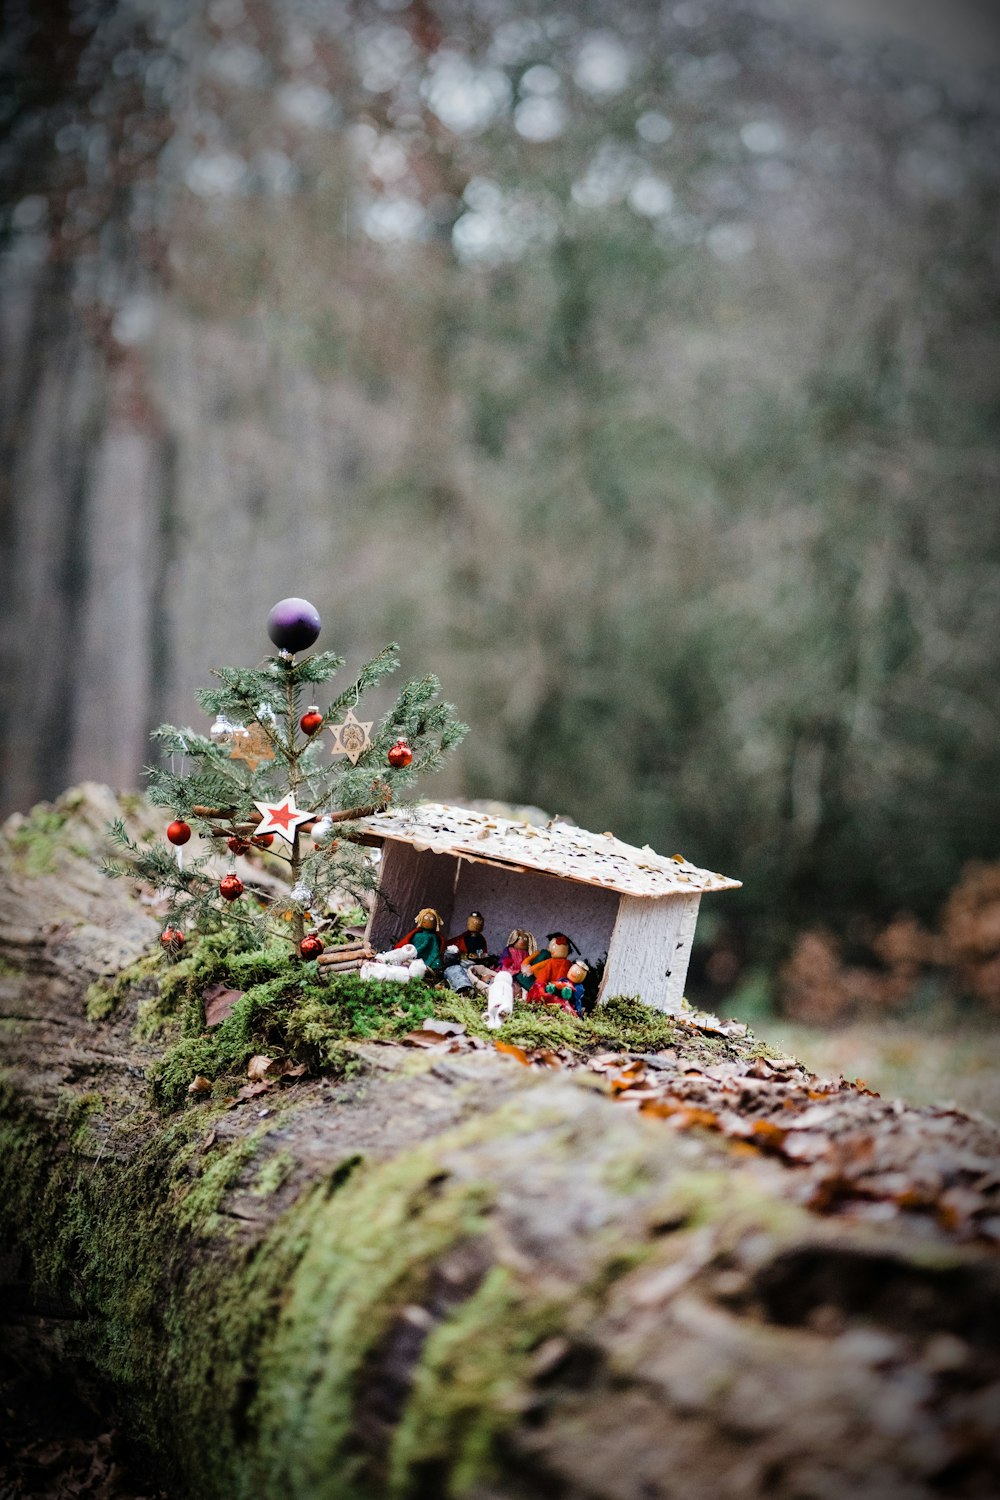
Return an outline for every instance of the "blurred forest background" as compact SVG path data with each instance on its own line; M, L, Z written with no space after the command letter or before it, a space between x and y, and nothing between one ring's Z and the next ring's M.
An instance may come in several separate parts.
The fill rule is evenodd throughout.
M0 184L3 188L0 633L2 805L22 809L84 777L137 785L152 724L187 721L212 664L256 660L269 605L287 593L312 598L325 618L324 642L356 661L396 637L409 673L434 670L474 731L433 794L527 802L743 878L744 891L705 906L691 988L702 1000L752 1017L774 1005L799 1021L1000 1012L1000 518L998 514L1000 93L990 4L761 0L564 0L6 0L1 83Z

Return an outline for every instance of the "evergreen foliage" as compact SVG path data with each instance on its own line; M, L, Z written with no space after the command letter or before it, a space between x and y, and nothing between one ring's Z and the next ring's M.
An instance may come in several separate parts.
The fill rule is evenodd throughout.
M330 651L297 658L284 650L251 668L221 667L214 672L220 684L198 692L200 705L217 719L209 736L164 723L152 733L168 763L147 767L149 800L226 850L236 841L266 869L274 860L288 866L289 888L275 901L272 880L245 881L243 895L229 902L220 894L218 861L213 852L187 855L163 840L142 846L129 836L121 819L110 832L123 855L103 863L107 875L138 877L169 897L165 928L191 929L201 934L226 931L229 951L258 953L278 938L300 943L308 923L321 915L334 893L358 896L375 886L374 866L352 838L356 819L398 803L420 775L435 770L466 732L450 704L440 700L438 679L430 674L406 682L392 706L372 728L370 742L354 763L331 755L327 730L360 704L362 696L399 667L397 645L382 649L325 708L320 728L308 736L299 728L307 697L333 679L344 659ZM290 843L278 838L267 848L254 835L261 818L255 802L278 803L290 791L299 810L314 813L316 821L296 830ZM245 729L261 734L273 757L253 763L233 756ZM391 766L386 752L402 736L408 741L413 756L408 766Z

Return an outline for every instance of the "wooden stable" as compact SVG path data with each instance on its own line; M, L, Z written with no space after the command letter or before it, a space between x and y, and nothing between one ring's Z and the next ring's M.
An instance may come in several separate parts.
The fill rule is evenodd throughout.
M513 927L525 927L543 944L547 932L566 931L591 963L608 955L600 995L635 994L660 1011L676 1011L681 1004L701 896L706 892L738 888L741 882L695 867L680 856L665 857L627 844L608 833L598 835L559 821L537 826L449 805L426 803L369 817L356 826L359 839L382 850L378 889L366 934L377 951L391 947L411 927L418 909L431 905L441 914L448 937L462 930L469 911L482 911L490 952L499 952Z

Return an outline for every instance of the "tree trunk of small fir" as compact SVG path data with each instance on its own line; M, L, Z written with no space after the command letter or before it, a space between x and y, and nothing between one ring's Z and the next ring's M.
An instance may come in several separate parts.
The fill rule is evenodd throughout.
M119 1008L88 1020L87 988L156 951L158 924L124 882L107 883L94 870L107 819L123 811L104 788L84 787L4 829L0 859L0 997L4 1075L0 1196L6 1313L63 1382L103 1380L128 1431L153 1456L158 1479L189 1500L363 1500L367 1497L605 1500L924 1496L996 1494L997 1258L982 1244L901 1222L825 1217L802 1206L799 1169L618 1104L593 1072L532 1069L489 1047L446 1056L393 1045L353 1044L332 1070L230 1107L195 1097L172 1113L156 1108L145 1076L171 1037L150 1038L158 959ZM922 1176L954 1167L981 1181L996 1133L957 1114L899 1107ZM747 1081L727 1094L734 1118L752 1105ZM134 833L153 823L137 802L127 810ZM693 1059L679 1038L673 1063L680 1076Z

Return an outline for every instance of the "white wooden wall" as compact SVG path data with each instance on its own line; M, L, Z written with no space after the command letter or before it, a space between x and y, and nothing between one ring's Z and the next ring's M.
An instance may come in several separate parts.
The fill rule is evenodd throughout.
M517 925L530 930L542 945L548 932L563 931L570 935L589 962L597 962L608 951L619 899L618 893L578 882L534 872L509 871L478 862L460 861L451 934L461 931L470 910L482 911L485 921L485 932L491 953L500 953L511 930Z
M409 844L386 841L383 846L379 874L379 890L367 927L368 938L378 951L384 951L414 926L416 914L422 907L434 907L443 919L446 934L451 930L453 898L458 862L453 856L416 850Z
M601 993L602 999L615 995L638 995L650 1006L665 1012L678 1011L682 999L701 895L694 894L654 899L622 896L612 938Z

